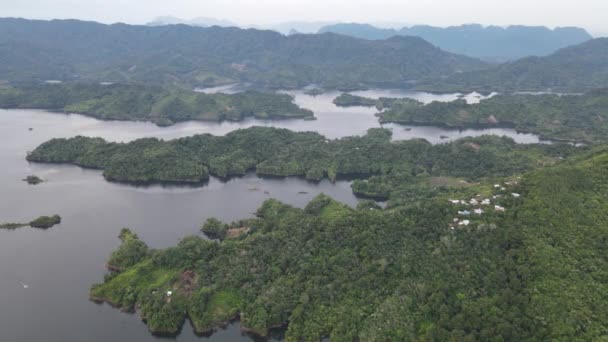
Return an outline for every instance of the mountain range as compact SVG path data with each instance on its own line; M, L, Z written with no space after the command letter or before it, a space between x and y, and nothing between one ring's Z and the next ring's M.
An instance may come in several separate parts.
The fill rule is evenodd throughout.
M373 41L329 33L308 35L300 34L285 36L277 32L252 29L227 28L216 26L207 28L184 25L140 26L121 24L106 25L98 23L73 20L57 20L49 21L0 18L0 80L25 82L44 80L114 82L141 82L188 86L210 86L238 82L247 82L270 88L294 88L314 84L329 88L359 88L368 86L403 87L423 78L444 77L457 73L484 68L486 64L476 59L446 52L417 37L393 37L387 40Z
M453 75L449 77L423 81L417 85L418 89L423 89L442 92L478 90L484 92L492 91L507 92L537 91L564 92L584 92L594 89L608 87L608 38L597 38L580 44L561 49L551 55L543 57L529 57L476 72L466 72Z
M188 20L175 17L171 16L160 16L149 22L145 25L152 26L156 26L173 25L180 24L203 27L217 26L230 27L238 27L239 25L234 22L227 20L219 19L208 17L198 17Z
M561 48L581 43L593 38L588 32L581 28L573 27L564 27L552 29L541 26L510 26L505 28L497 26L484 26L477 24L454 26L444 28L422 25L401 28L400 30L379 28L368 24L343 23L326 26L320 29L319 33L331 32L365 39L376 40L386 39L395 36L416 36L424 39L446 51L478 58L488 61L497 62L502 62L529 56L543 56L548 55Z
M145 24L149 26L156 26L182 24L187 25L203 27L219 26L228 27L237 27L245 29L252 28L264 30L264 29L271 30L284 34L289 34L294 32L303 33L316 33L323 27L335 24L335 22L325 21L289 21L272 24L262 25L243 25L232 21L207 17L197 17L189 20L171 16L160 16Z

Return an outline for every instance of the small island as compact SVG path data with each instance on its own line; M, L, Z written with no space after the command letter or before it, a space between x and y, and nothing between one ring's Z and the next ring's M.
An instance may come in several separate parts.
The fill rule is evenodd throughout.
M312 88L304 91L304 94L312 96L317 96L323 94L325 91L323 89L319 88Z
M347 93L343 93L332 101L336 106L343 107L363 106L364 107L373 107L377 105L377 100L360 96L354 95Z
M57 224L61 223L61 217L58 215L53 215L51 216L41 216L33 220L28 223L6 223L0 224L0 229L8 229L13 230L19 228L25 227L29 227L42 229L47 229L52 227Z
M23 179L23 181L24 181L31 185L37 185L43 182L44 182L44 180L35 175L30 175Z

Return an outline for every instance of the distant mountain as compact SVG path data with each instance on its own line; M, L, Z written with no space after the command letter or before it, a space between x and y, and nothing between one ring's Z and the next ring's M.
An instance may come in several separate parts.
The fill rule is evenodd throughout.
M581 43L594 38L582 28L570 27L557 28L553 30L543 27L519 26L510 26L505 28L496 26L485 27L477 24L457 26L443 28L428 26L419 26L405 27L400 30L378 28L367 24L337 24L321 28L319 33L330 32L371 40L384 39L397 35L406 36L416 36L424 39L446 51L470 56L490 61L507 61L529 56L543 56L548 55L561 48Z
M189 20L171 16L161 16L146 24L148 26L155 26L174 25L179 24L202 27L220 26L225 27L253 28L263 30L272 30L286 35L291 33L291 31L296 31L300 33L306 33L311 34L316 33L323 27L334 24L337 22L321 21L291 21L265 25L245 25L236 23L231 21L207 17L199 17Z
M146 25L151 26L157 26L170 25L181 24L193 26L206 27L216 26L229 27L238 27L239 25L233 22L226 20L218 19L207 17L199 17L189 20L187 20L171 16L163 16L155 18L153 21L147 23Z
M380 40L387 39L394 36L400 35L398 30L385 28L380 28L369 24L349 23L339 23L337 24L325 26L319 29L318 33L328 33L328 32L350 36L370 40Z
M234 82L247 82L268 87L293 88L315 83L328 88L354 88L366 86L403 87L418 79L433 77L443 77L488 66L479 60L446 52L417 37L396 37L382 41L371 41L333 34L309 35L298 34L287 36L271 31L216 27L205 28L182 25L173 25L152 27L120 24L109 25L71 20L42 21L18 19L0 19L0 80L19 81L60 80L102 81L117 82L134 81L151 83L174 84L185 86L216 85Z
M258 27L261 29L268 29L276 31L284 34L288 34L292 30L296 31L300 33L311 34L316 33L323 27L334 24L336 22L316 21L318 22L298 21L290 21L271 25L264 27Z
M418 85L419 89L431 89L435 91L473 90L486 91L546 91L569 92L583 92L591 89L608 87L608 38L597 38L578 45L562 49L549 56L543 57L530 57L477 72L466 72L446 78L438 78Z

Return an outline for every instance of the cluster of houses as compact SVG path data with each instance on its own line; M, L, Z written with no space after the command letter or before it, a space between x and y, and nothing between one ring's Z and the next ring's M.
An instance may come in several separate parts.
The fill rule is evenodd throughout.
M483 198L480 194L468 200L464 200L450 199L449 201L454 205L467 207L471 207L470 210L467 208L457 211L458 217L453 218L452 224L448 228L454 231L458 226L462 227L469 226L471 223L470 216L481 216L487 211L492 210L492 204L494 212L505 212L506 208L497 204L496 201L504 196L509 196L505 194L507 188L518 184L516 181L508 181L503 184L495 184L494 188L503 192L494 195L490 198ZM514 198L519 198L521 194L513 192L509 195Z

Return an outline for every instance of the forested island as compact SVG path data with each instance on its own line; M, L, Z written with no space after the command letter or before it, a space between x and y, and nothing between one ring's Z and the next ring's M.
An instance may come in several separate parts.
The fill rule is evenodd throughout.
M105 120L149 121L165 126L180 122L192 120L213 121L240 121L248 117L277 120L279 119L314 118L313 112L299 107L293 101L293 97L287 94L267 93L251 91L235 94L207 94L175 88L165 88L157 86L134 84L117 84L64 83L60 84L34 84L10 87L0 87L0 108L31 108L82 114Z
M392 206L384 210L365 202L354 210L321 194L303 209L294 208L274 200L268 200L259 208L255 218L230 223L208 220L203 230L220 232L220 243L193 236L184 238L177 246L161 250L150 249L135 233L125 229L119 234L123 244L111 255L108 265L109 272L103 283L94 285L90 292L91 299L110 303L126 310L138 310L153 333L175 334L188 317L197 332L207 332L238 316L244 329L264 336L274 327L286 327L286 341L316 341L325 337L332 341L477 340L597 340L606 335L608 308L602 304L608 287L605 277L608 263L605 257L608 229L605 223L608 204L608 149L597 146L551 164L538 164L535 170L520 176L517 172L506 178L484 180L466 187L438 185L416 193L409 191L391 193Z
M35 175L30 175L25 178L22 180L28 183L30 185L37 185L45 181L39 177Z
M61 217L58 215L54 215L52 216L41 216L36 219L31 221L28 223L6 223L0 224L0 229L15 229L29 226L35 228L46 229L50 228L55 225L61 223Z
M424 140L416 140L391 142L391 131L384 129L370 129L367 135L330 140L315 132L295 132L284 129L261 127L252 127L231 132L224 136L206 134L167 141L151 138L140 139L127 143L111 143L99 138L77 137L66 139L53 139L39 146L26 156L28 161L51 163L69 163L89 168L103 169L104 178L113 181L135 183L200 183L208 179L209 174L223 178L242 175L254 170L258 175L279 176L300 176L310 180L335 179L342 176L355 176L366 178L372 175L394 175L413 176L420 175L462 177L473 179L491 175L502 176L531 169L541 162L567 156L577 150L573 146L551 145L521 145L508 138L491 136L463 139L447 144L433 145Z
M381 122L391 122L412 125L428 125L452 128L512 127L521 132L539 134L543 139L600 143L605 142L608 135L608 89L598 89L582 95L532 94L509 94L493 96L474 104L469 104L463 99L447 102L433 102L426 105L416 100L388 98L373 99L344 94L335 99L334 103L340 106L361 105L374 106L380 111L377 115Z
M376 106L377 101L373 99L367 98L360 96L354 95L347 93L343 93L332 101L336 106L343 107L362 106L367 107L371 107Z

